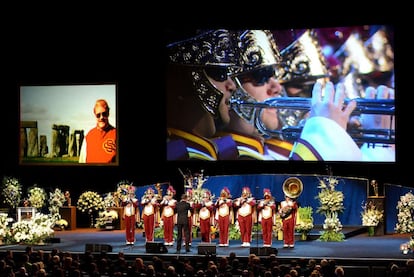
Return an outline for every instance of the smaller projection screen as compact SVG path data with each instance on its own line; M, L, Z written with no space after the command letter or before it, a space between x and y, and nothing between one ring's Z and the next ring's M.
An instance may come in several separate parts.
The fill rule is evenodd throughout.
M113 83L109 84L70 84L48 85L20 85L19 109L20 114L19 165L104 165L113 166L119 164L118 149L117 108L117 85Z

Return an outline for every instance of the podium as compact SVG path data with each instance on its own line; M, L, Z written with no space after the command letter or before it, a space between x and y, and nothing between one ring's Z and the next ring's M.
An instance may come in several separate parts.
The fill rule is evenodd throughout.
M67 229L70 230L75 230L77 226L76 225L76 207L74 206L64 206L59 208L59 214L60 214L62 219L64 219L68 222L68 226Z

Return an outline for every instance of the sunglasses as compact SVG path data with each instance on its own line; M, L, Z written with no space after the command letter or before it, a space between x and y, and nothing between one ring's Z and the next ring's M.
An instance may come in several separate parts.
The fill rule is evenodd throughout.
M238 77L242 84L243 83L250 82L255 86L262 86L266 83L268 83L268 82L271 77L276 77L276 72L274 67L272 66L268 66L266 67L254 70L251 71L243 74L240 74Z
M217 66L215 67L206 67L204 70L206 74L214 80L218 82L223 82L227 80L228 78L228 72L227 68L223 67L219 67Z
M104 112L95 114L96 118L100 118L101 116L105 118L108 117L109 113L110 112L106 111Z

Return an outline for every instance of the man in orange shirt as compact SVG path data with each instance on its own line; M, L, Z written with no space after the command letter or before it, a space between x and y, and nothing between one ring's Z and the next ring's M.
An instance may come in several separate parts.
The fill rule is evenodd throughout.
M80 155L79 159L79 163L111 163L116 162L116 156L117 150L116 137L117 129L109 123L109 113L110 109L106 100L102 99L98 99L95 104L93 111L97 121L95 127L89 131L82 142Z

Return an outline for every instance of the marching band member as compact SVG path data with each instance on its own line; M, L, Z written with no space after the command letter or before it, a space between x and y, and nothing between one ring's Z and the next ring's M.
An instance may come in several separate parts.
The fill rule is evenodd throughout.
M219 246L229 246L229 229L230 221L232 218L232 202L230 191L226 186L221 190L220 197L215 203L216 211L216 219L218 223L219 229Z
M155 226L159 205L158 200L155 196L154 189L150 187L145 191L145 192L141 200L141 205L143 208L142 213L142 217L144 224L144 229L146 240L146 242L153 242L154 240L154 232Z
M257 208L259 215L258 221L260 222L262 227L263 241L263 247L271 247L272 243L272 228L275 223L276 217L276 203L274 197L272 197L270 189L265 188L263 191L264 195L264 199L260 200L258 204Z
M276 68L281 64L281 59L278 47L274 38L269 30L243 30L236 33L239 41L238 46L238 63L242 72L238 72L235 77L237 88L235 92L233 92L231 100L251 103L262 102L269 98L280 96L282 92L282 86L279 82L276 72ZM276 108L263 108L258 116L255 108L244 105L232 104L229 114L230 116L230 121L223 129L217 130L216 137L224 137L230 135L236 144L237 150L237 155L236 159L243 160L288 160L289 155L292 148L292 143L283 140L275 137L267 139L263 136L263 132L257 128L255 122L257 116L266 128L273 130L282 127L279 113Z
M236 85L230 77L234 72L235 58L235 40L230 32L226 30L211 30L190 38L167 45L169 60L167 71L167 160L206 160L233 159L237 154L236 145L230 136L219 138L212 138L217 129L229 122L229 102L232 92L236 89Z
M202 242L211 242L211 225L213 225L212 221L214 217L213 218L214 205L213 201L211 199L211 193L209 190L205 190L202 201L200 205L199 214L200 227L201 239Z
M123 218L125 222L126 240L126 244L129 245L133 245L135 242L135 227L139 217L138 205L138 201L135 196L135 187L131 185L128 188L127 194L122 200L122 206L124 206L124 209Z
M282 228L283 232L284 248L294 248L294 239L296 220L296 215L298 207L298 206L294 198L291 198L287 195L285 195L285 200L280 203L280 207L279 212L281 216L282 220Z
M174 228L174 216L175 214L174 210L177 203L177 201L173 198L176 192L174 188L170 185L167 189L167 193L163 198L163 199L160 204L162 209L162 213L161 218L163 222L164 232L164 244L168 246L172 246L174 242L173 234Z
M251 188L245 187L242 190L242 194L239 198L234 201L234 207L238 209L237 212L237 220L239 224L241 235L242 247L250 247L251 237L252 233L253 217L253 213L255 212L254 208L256 204L256 200L252 196L250 189Z

